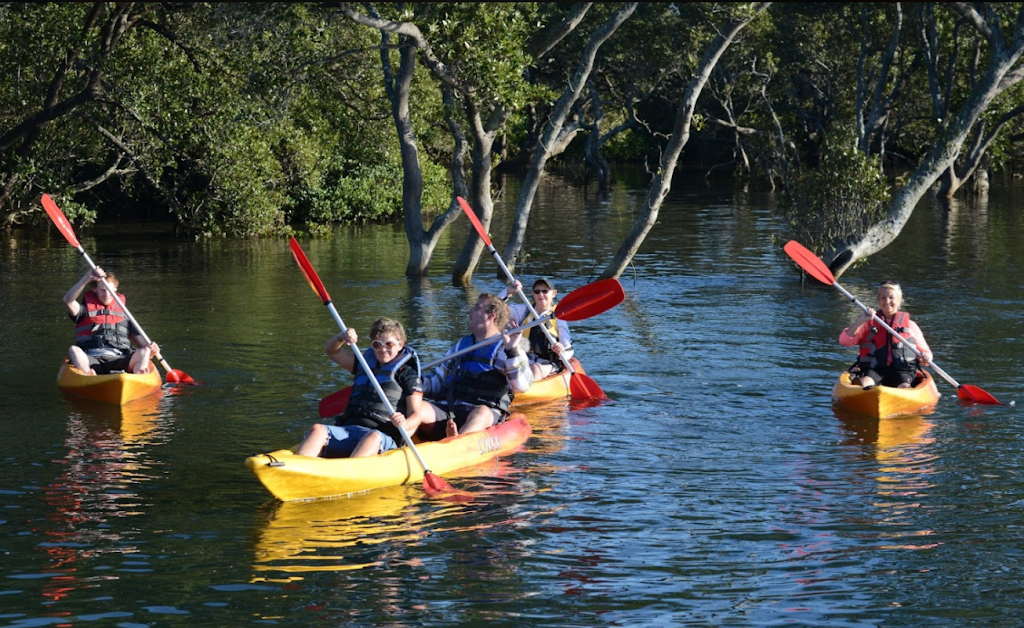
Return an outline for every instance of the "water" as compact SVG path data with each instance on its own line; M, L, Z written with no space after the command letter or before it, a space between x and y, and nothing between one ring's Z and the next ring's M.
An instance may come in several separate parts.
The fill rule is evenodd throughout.
M832 381L854 357L836 342L840 330L860 313L832 287L800 283L794 265L771 244L780 227L770 197L680 184L626 276L626 302L604 314L571 324L580 360L612 400L590 408L561 401L526 410L535 431L523 452L444 478L476 498L467 504L425 499L419 484L317 503L278 503L242 464L248 455L292 445L315 418L318 400L350 382L321 351L336 324L302 277L284 241L195 243L173 239L160 228L123 225L78 234L92 259L120 276L129 307L171 364L201 382L119 410L62 398L55 386L57 366L73 335L61 298L87 266L56 232L8 236L0 255L0 309L7 323L0 333L0 431L0 626L611 626L1017 626L1022 609L1019 538L1024 505L1017 407L964 407L950 384L936 377L943 399L931 414L881 421L846 414L829 403ZM1021 183L999 183L986 203L922 204L896 244L838 280L866 304L880 279L897 278L943 369L962 383L977 384L1005 402L1017 400L1022 290ZM429 279L404 278L406 252L400 228L367 226L343 231L331 242L301 242L346 323L363 332L381 314L402 319L413 343L429 362L464 332L466 310L478 292L501 289L494 263L485 255L469 289L451 287L448 272L469 225L459 222L438 249ZM562 294L595 279L630 227L645 189L623 183L606 202L551 178L537 197L521 277L551 276ZM491 235L501 251L510 221L507 211ZM516 201L511 181L498 211Z

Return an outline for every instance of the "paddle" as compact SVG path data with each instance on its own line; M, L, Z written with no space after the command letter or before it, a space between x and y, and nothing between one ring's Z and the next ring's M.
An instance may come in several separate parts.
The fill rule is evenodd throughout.
M347 329L323 284L296 240L293 236L290 240L290 247L294 257L309 284L328 308L344 335ZM426 493L430 496L455 492L455 489L439 476L429 470L416 447L406 431L400 426L396 426L404 441L416 458L424 472L423 487ZM352 350L364 372L371 375L368 379L372 384L378 396L387 409L389 416L395 413L394 409L376 378L372 376L372 372L367 363L365 358L354 344Z
M785 252L804 270L816 279L828 285L833 285L866 314L871 310L836 282L832 273L823 261L802 245L795 241L789 241L784 247ZM930 362L931 368L957 389L959 400L980 404L997 405L1004 405L990 394L977 386L967 385L961 385L935 364ZM875 313L872 318L880 324L899 341L902 337ZM910 348L919 358L923 359L921 352L914 346L908 343L901 343Z
M567 358L559 352L558 356L565 367L570 373L570 392L573 399L588 399L592 398L603 399L608 398L603 391L594 380L585 374L576 372ZM515 285L516 279L503 261L493 245L485 229L467 202L462 197L456 196L458 201L467 217L510 282ZM517 293L526 305L535 320L541 317L521 288L517 288ZM548 342L553 345L557 342L545 325L540 328Z
M43 207L58 229L67 240L83 257L91 268L95 270L97 267L80 244L70 224L63 213L49 195L43 194L41 199ZM148 347L152 342L137 321L129 311L124 303L117 295L116 291L106 280L102 279L103 284L138 331ZM182 371L173 369L159 353L155 356L167 373L166 378L168 382L194 384L194 379Z
M541 317L527 324L508 331L508 333L516 333L542 324L554 317L568 321L574 321L586 319L611 309L624 300L624 292L620 283L613 277L588 284L574 290L561 299L555 308L553 315ZM351 394L351 386L326 396L320 401L319 412L322 419L338 415L343 411ZM436 366L447 360L460 356L497 341L502 337L498 334L421 367L424 371Z

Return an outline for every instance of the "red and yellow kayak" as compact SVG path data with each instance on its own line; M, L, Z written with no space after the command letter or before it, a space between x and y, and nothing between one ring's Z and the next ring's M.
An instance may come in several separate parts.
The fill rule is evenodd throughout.
M835 384L832 393L833 401L849 409L878 418L884 418L901 415L920 414L934 406L941 396L930 373L921 371L922 376L912 388L895 388L879 385L867 390L858 385L851 384L849 372L842 373Z
M570 382L571 374L567 369L548 377L534 382L530 389L525 392L515 394L511 405L515 406L552 401L571 397ZM585 374L583 367L576 358L570 358L570 364L577 373Z
M375 456L356 458L325 458L296 455L293 449L284 449L252 456L246 459L245 464L274 496L283 501L305 500L344 496L370 490L419 482L424 478L423 470L410 448L403 447ZM452 471L484 463L496 457L511 453L526 442L533 430L522 413L513 413L505 422L482 431L457 436L434 442L419 443L416 448L429 470L442 477Z
M57 376L58 387L65 393L120 405L142 398L160 391L163 383L161 375L155 364L151 365L149 372L145 374L123 373L88 376L65 360L60 369Z

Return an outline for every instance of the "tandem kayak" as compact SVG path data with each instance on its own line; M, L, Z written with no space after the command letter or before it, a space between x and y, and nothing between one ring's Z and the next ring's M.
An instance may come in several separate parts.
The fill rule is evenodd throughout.
M896 388L878 385L865 391L861 386L851 384L849 372L842 373L835 384L832 393L833 401L849 409L878 418L921 413L937 403L941 395L937 389L934 381L929 373L921 371L919 377L912 388Z
M60 369L57 376L58 387L65 393L120 405L142 398L160 391L162 386L162 378L155 364L151 365L149 372L144 374L124 373L97 375L87 375L65 360Z
M570 381L572 375L567 369L536 381L526 392L516 392L511 405L516 406L563 399L571 396ZM577 373L585 374L583 367L576 358L570 358L570 364Z
M419 482L424 476L422 468L409 447L401 447L376 456L356 458L326 458L296 455L291 448L250 456L244 463L277 499L284 501L316 499L343 496L370 490ZM480 464L513 451L526 442L533 430L522 413L513 413L502 423L482 431L446 438L440 441L417 443L416 448L429 470L440 476L455 470Z

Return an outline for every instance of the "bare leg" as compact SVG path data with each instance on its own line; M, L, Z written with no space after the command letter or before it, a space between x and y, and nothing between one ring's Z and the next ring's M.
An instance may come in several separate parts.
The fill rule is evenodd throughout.
M326 426L322 424L314 424L306 433L303 440L296 451L298 455L317 457L321 455L328 441L328 431Z
M96 374L89 364L88 358L82 349L76 346L71 346L69 350L69 356L71 363L73 366L87 375L94 375Z
M138 374L149 373L151 366L151 351L149 347L145 347L135 351L132 355L129 365L129 371Z
M371 456L380 453L381 440L379 432L375 431L371 431L364 436L355 447L350 456L353 458Z
M543 379L551 375L554 371L554 364L544 364L534 363L530 365L533 372L534 380L538 380Z
M864 389L872 388L875 384L874 380L869 376L863 376L861 379L861 384Z
M480 406L475 406L461 430L462 434L482 431L495 423L493 411L489 406L478 405Z
M453 420L449 419L446 424L446 436L450 437L459 435L459 431L456 424Z

